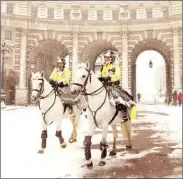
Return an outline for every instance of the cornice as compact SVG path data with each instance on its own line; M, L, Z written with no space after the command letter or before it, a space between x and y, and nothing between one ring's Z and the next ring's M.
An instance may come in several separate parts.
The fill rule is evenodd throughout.
M180 16L173 16L166 18L160 18L148 19L144 19L130 20L132 19L124 20L116 20L106 21L102 21L94 20L96 21L86 20L87 21L81 20L67 20L69 21L63 20L56 20L40 19L38 18L34 19L30 17L21 16L17 16L13 15L14 16L7 16L3 15L1 16L2 20L6 20L9 19L10 21L13 20L18 20L23 22L28 21L28 25L31 24L33 25L37 23L40 24L38 23L49 25L71 25L72 27L72 25L87 26L94 25L99 26L103 26L122 25L122 26L126 25L130 26L132 25L136 25L142 24L144 25L153 24L160 23L158 24L165 23L169 23L177 21L182 21L182 17ZM3 22L2 25L3 27ZM11 22L10 23L11 25Z

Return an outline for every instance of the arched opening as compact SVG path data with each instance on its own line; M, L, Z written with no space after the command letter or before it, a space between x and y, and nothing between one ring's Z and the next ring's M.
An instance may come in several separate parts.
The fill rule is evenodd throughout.
M96 41L91 43L85 48L84 49L81 54L81 62L84 62L89 61L90 63L91 68L94 69L95 69L95 64L98 56L104 52L108 50L112 50L117 51L117 50L110 42L104 41Z
M136 66L136 62L139 55L143 52L147 50L153 50L161 54L163 58L165 63L166 79L166 86L165 95L166 97L171 96L172 92L172 55L168 47L162 42L158 40L154 39L148 39L148 40L140 42L140 43L136 45L132 51L131 58L131 77L130 75L131 85L132 94L136 100L137 96L137 93L136 88L137 90L136 83L136 70L137 70ZM148 58L149 59L151 56L148 57ZM146 75L148 74L143 74Z
M39 46L34 47L30 53L28 58L30 69L34 71L39 71L43 70L46 78L48 77L55 65L57 60L57 56L61 56L64 58L68 55L68 51L65 46L61 44L62 43L55 40L45 40L40 42Z
M143 102L164 102L165 98L166 90L166 70L165 61L162 55L157 52L152 50L142 52L137 58L136 63L136 88L137 94L141 94L141 98L140 101ZM150 64L150 63L152 62L152 68Z
M45 41L41 41L39 45L33 48L30 53L28 59L27 80L28 84L27 84L29 91L28 93L29 97L29 103L31 103L30 94L31 96L31 72L43 71L44 73L45 78L48 79L50 75L56 64L58 55L59 56L63 56L61 57L66 58L66 66L69 67L69 54L67 49L62 43L55 40L43 40Z
M101 68L104 63L104 54L107 52L105 51L103 52L97 56L95 64L94 71L95 73L99 73L98 72ZM119 55L117 51L109 49L111 52L112 50L115 55L115 63L119 64Z

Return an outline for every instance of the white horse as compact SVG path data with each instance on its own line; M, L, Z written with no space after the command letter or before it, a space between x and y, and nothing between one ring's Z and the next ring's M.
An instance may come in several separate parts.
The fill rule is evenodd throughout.
M70 138L69 142L71 143L76 141L77 132L76 131L78 124L78 120L80 119L81 109L79 109L77 105L73 105L73 114L69 114L69 110L67 108L64 114L64 108L63 103L57 93L49 83L44 77L43 72L41 73L37 72L36 74L32 73L32 93L31 97L32 101L34 101L38 100L39 104L39 107L42 113L43 118L42 121L42 132L41 136L42 140L41 148L38 153L44 153L45 147L46 149L47 129L47 125L52 123L53 122L57 123L56 124L56 137L58 137L60 142L61 147L64 148L66 147L66 143L62 135L62 130L61 121L64 117L68 117L72 119L73 131Z
M123 113L120 111L117 115L116 110L115 106L111 106L108 96L108 93L105 87L98 79L98 77L94 74L92 70L89 69L89 62L88 62L80 64L76 71L75 76L71 89L72 92L81 92L81 91L86 95L88 96L88 107L86 113L87 111L88 125L88 133L85 137L84 141L84 145L86 164L88 168L92 167L93 165L92 161L91 160L91 150L90 152L91 140L93 134L94 134L96 127L101 126L102 130L102 138L100 144L101 155L101 159L98 166L102 166L106 164L105 159L107 155L107 142L106 140L108 132L108 128L109 124L110 124L113 130L114 140L113 145L113 149L110 153L110 155L116 155L116 143L117 133L116 124L120 124L123 136L128 139L128 142L126 146L128 149L132 148L131 139L131 120L124 121L123 118ZM115 114L116 112L116 116L115 118Z

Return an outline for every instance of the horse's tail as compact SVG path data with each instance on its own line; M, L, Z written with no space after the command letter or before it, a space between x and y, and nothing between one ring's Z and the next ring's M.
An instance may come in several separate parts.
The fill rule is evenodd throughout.
M121 128L122 134L124 138L129 138L127 139L131 140L131 130L132 132L131 128L132 130L131 124L131 120L130 119L128 120L123 123L121 123Z

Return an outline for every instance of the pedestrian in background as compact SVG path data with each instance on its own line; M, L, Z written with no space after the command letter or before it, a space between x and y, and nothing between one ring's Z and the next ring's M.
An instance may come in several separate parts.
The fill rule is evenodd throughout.
M178 99L179 105L180 107L182 103L182 92L179 92L177 99Z
M140 102L141 96L141 94L139 93L137 94L138 100L138 102Z
M178 95L176 89L172 95L173 99L173 105L177 106L177 97Z

